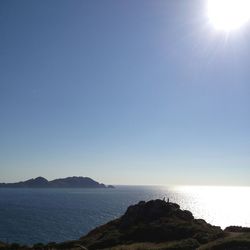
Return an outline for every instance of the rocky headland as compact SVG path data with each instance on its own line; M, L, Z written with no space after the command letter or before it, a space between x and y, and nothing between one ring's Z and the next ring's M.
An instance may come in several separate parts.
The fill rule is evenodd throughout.
M46 178L42 177L33 178L28 180L14 183L0 183L0 188L111 188L115 187L111 185L106 185L102 183L100 183L88 177L81 177L72 176L74 177L69 177L65 178L55 179L49 182Z
M243 250L250 249L250 228L234 227L229 227L223 230L219 227L211 225L204 220L200 219L195 219L190 211L180 209L179 205L159 199L146 202L142 201L135 205L128 207L127 211L119 218L109 222L93 230L78 240L60 243L50 243L46 245L39 243L31 247L25 246L20 246L16 244L8 245L4 243L0 244L0 249L30 249L51 250L62 249L77 250L84 249L95 250L99 249L112 250L187 250L193 250L197 249L202 250L215 250L219 249L228 250Z

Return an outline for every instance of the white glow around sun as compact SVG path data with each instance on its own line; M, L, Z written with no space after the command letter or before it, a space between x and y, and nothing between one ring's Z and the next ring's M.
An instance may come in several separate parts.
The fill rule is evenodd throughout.
M242 26L247 23L250 19L250 0L207 0L207 8L209 20L216 29L221 30L228 31L236 29Z

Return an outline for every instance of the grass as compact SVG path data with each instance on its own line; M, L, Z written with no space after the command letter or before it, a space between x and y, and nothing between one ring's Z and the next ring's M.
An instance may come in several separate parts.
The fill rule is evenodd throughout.
M226 250L249 250L250 248L250 233L229 233L226 237L219 239L204 245L203 245L197 249L199 250Z
M196 240L192 239L186 239L184 240L176 241L161 243L153 243L149 242L137 243L126 245L122 245L107 249L104 250L192 250L196 249L199 245L199 244Z

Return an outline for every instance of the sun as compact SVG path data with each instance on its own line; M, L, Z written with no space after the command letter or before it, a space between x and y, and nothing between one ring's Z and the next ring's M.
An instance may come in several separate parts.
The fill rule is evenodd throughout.
M220 30L229 31L234 30L239 28L245 24L250 20L250 0L207 0L207 8L209 20L212 25L217 29Z

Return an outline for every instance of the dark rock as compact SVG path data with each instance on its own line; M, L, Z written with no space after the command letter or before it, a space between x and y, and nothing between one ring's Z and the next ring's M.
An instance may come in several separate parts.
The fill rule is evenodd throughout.
M84 237L79 240L89 249L96 249L109 248L116 245L129 244L139 242L163 242L187 239L191 238L200 243L204 243L222 236L223 232L219 227L214 227L202 220L195 220L191 212L185 210L181 210L178 204L167 202L159 199L147 202L141 201L137 204L129 207L123 216L116 220L112 221L107 224L97 228Z
M246 233L250 232L250 228L249 227L235 226L231 226L227 227L223 230L226 232L233 232Z
M180 219L186 220L188 221L194 219L194 218L191 212L186 210L181 210L178 204L163 201L158 199L159 200L154 200L147 202L148 203L142 201L137 204L138 205L131 206L127 209L126 213L121 217L121 224L126 225L128 225L132 223L137 223L141 221L147 221L147 222L164 217L172 217L174 216Z
M187 220L187 221L191 220L195 219L194 218L191 212L187 210L182 210L178 209L177 211L176 209L176 214L178 217L184 219L182 220Z

